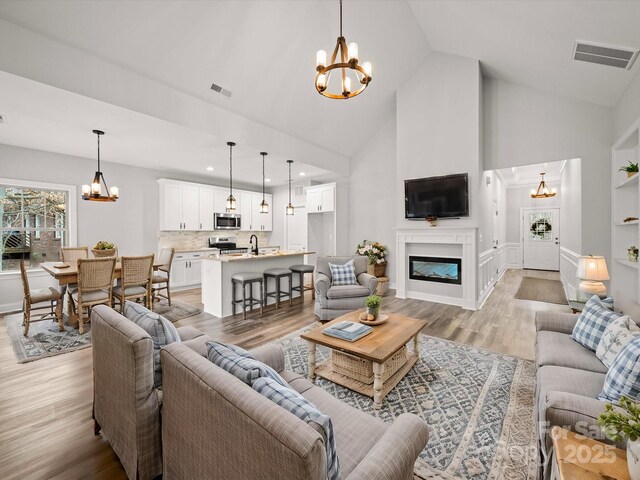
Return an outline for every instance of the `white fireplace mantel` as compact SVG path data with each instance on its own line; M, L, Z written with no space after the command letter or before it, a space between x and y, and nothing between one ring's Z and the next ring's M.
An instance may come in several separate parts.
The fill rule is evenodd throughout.
M431 227L433 228L410 229L396 229L397 275L397 288L396 297L401 298L413 298L460 306L466 309L477 310L477 227ZM462 297L452 297L412 291L408 290L408 261L407 246L413 244L462 245L462 266L461 275Z

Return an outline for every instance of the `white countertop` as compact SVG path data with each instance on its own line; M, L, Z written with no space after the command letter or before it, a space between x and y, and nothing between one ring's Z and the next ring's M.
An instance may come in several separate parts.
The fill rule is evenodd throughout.
M202 247L200 248L176 248L174 253L208 252L214 252L220 250L216 247ZM259 250L266 249L270 249L279 248L279 246L261 246ZM251 248L251 246L241 246L238 248Z
M248 261L282 257L295 256L314 254L316 252L304 251L286 251L284 252L272 253L255 255L251 254L226 255L205 257L204 259L214 261L225 262Z

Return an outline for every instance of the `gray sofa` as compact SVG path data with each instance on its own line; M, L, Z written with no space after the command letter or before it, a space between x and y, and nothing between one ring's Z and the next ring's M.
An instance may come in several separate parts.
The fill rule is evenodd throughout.
M324 438L319 432L300 419L261 395L244 383L203 357L204 345L199 338L190 342L169 345L161 351L164 396L162 416L162 433L164 480L203 478L270 480L327 480ZM298 374L284 369L284 354L280 348L272 345L265 357L269 365L280 373L291 386L332 418L343 480L413 480L414 463L428 441L427 425L414 414L401 414L391 425L345 404Z
M550 437L550 429L554 426L560 426L608 443L597 424L598 415L604 410L605 402L596 399L603 387L607 368L596 356L594 352L585 348L571 338L571 334L579 315L553 312L536 312L536 365L537 371L536 394L536 414L539 444L542 456L544 478L548 479L551 472L551 463L552 441Z
M319 257L314 274L315 296L315 313L322 321L331 320L352 311L364 307L364 301L367 296L374 294L377 286L377 277L367 274L367 258L363 256L345 257ZM353 259L358 285L332 286L332 278L329 263L342 265Z

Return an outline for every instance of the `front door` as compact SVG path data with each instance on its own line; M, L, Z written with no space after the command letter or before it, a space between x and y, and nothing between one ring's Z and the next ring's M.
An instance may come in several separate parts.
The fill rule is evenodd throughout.
M522 223L523 229L522 235L523 241L523 268L528 269L550 270L559 271L559 240L560 236L559 225L559 208L549 208L547 209L523 209Z

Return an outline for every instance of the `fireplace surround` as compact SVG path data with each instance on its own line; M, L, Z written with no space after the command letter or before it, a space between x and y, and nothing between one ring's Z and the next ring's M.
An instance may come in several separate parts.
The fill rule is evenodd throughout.
M462 285L462 258L418 256L409 255L409 278L415 280Z

